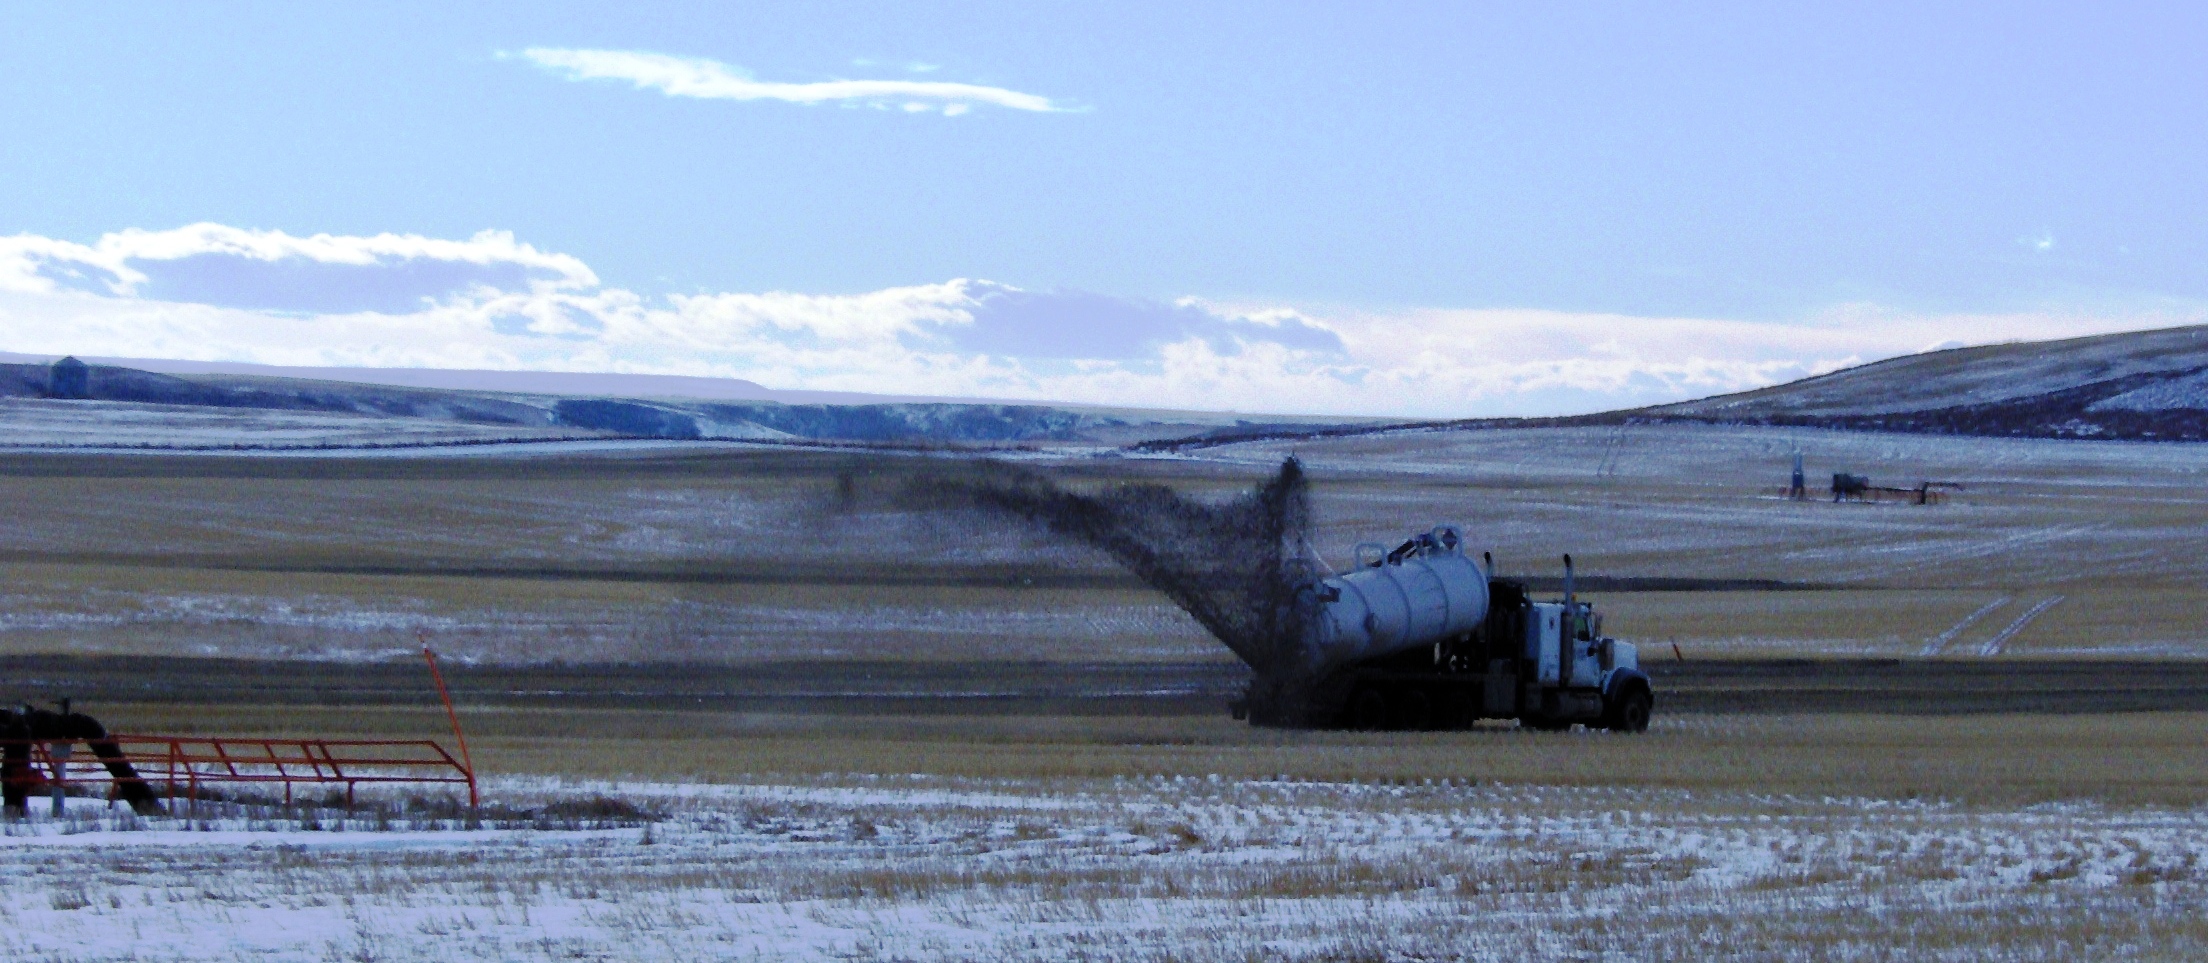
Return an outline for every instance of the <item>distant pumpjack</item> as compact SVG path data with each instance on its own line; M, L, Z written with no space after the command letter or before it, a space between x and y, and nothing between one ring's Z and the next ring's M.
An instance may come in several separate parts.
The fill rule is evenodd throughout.
M1845 498L1863 499L1868 493L1870 489L1869 479L1865 476L1842 472L1833 474L1832 489L1833 500L1837 503Z

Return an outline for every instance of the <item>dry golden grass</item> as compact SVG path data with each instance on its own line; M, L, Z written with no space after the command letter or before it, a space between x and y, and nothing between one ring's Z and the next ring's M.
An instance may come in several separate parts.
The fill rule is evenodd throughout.
M1668 644L1677 640L1689 658L1761 657L1810 654L1915 657L1926 654L1927 645L1987 605L1999 604L1940 643L1936 654L1947 657L1980 657L1984 645L2040 602L2060 595L2061 601L2039 613L2001 647L2002 654L2077 657L2105 656L2194 657L2208 650L2198 589L2172 586L2056 585L2013 588L1943 589L1838 589L1807 591L1663 592L1585 592L1605 613L1608 626L1643 644L1646 653L1669 658Z
M1993 804L2079 799L2124 804L2208 804L2208 714L1905 716L1864 715L1668 717L1640 737L1595 733L1541 734L1502 727L1434 734L1287 732L1254 728L1222 717L1142 718L971 716L883 717L777 714L733 715L653 711L485 709L463 715L483 772L597 778L635 777L658 780L749 781L845 774L920 774L997 779L1108 778L1149 775L1418 783L1438 781L1898 798L1939 798ZM449 738L440 716L421 710L234 706L116 705L102 708L102 718L118 731L206 734Z

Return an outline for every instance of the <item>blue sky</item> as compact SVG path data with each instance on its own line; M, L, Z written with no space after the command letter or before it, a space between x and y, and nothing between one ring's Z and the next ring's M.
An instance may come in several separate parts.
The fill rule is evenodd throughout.
M829 4L645 4L463 8L388 4L336 13L296 5L7 9L0 37L0 350L298 363L648 371L745 377L775 386L1287 411L1433 415L1584 410L1741 388L1943 343L2054 336L2208 321L2206 28L2181 6L1897 5L1806 11L1764 5Z

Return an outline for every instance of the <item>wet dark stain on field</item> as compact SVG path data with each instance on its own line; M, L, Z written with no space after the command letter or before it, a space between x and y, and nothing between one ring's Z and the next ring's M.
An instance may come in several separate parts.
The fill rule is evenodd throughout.
M1226 701L1242 692L1251 675L1246 666L1223 659L1195 662L884 661L802 660L728 664L646 663L446 666L455 696L464 706L897 715L1224 716ZM2001 659L1837 659L1717 660L1650 664L1660 708L1667 714L1780 714L1863 713L1915 715L2208 711L2208 664L2174 661ZM39 655L0 657L0 698L36 703L68 696L85 703L377 706L433 706L436 698L419 662L351 663L157 657Z

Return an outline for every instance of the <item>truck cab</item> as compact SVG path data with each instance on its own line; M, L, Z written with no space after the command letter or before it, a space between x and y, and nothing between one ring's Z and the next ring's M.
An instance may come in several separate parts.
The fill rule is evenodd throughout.
M1649 706L1634 709L1623 704L1634 700L1628 689L1648 690L1646 677L1639 670L1636 646L1601 635L1602 616L1588 603L1568 599L1560 602L1526 602L1523 662L1532 670L1516 701L1516 717L1536 728L1564 729L1576 722L1632 731L1645 729ZM1632 713L1632 719L1610 717Z

